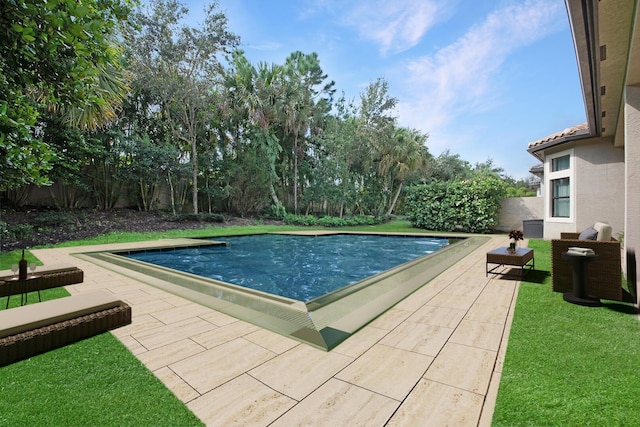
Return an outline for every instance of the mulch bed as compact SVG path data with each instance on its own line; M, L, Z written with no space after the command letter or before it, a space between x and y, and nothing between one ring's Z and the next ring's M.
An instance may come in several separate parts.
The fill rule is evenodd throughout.
M13 250L90 238L112 232L154 232L178 229L200 229L205 227L218 226L251 225L255 223L255 219L251 218L225 217L224 222L208 222L191 218L178 221L170 214L159 212L143 212L131 209L91 210L87 209L66 211L61 211L38 209L0 211L0 231L6 230L0 237L0 251L4 252ZM268 223L279 223L274 220ZM6 228L2 227L4 221Z

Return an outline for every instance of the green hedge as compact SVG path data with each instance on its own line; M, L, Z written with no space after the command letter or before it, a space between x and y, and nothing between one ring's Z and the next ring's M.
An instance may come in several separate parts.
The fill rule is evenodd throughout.
M289 225L308 226L335 227L355 226L366 225L374 225L379 224L383 221L372 216L354 216L339 218L341 217L326 216L318 218L311 215L302 215L286 214L284 217L284 223Z
M415 227L438 231L459 231L473 233L485 233L491 231L497 222L501 201L505 194L505 185L501 180L491 177L483 177L470 180L452 181L437 181L427 184L410 187L407 191L406 204L407 217Z

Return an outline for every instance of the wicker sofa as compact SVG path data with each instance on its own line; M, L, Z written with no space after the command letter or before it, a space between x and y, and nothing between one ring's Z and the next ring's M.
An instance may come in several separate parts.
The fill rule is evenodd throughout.
M94 291L0 311L0 366L15 362L107 331L131 323L131 307L108 292L104 291Z
M555 239L551 241L552 266L552 289L556 292L568 292L573 290L572 262L562 259L562 253L567 251L571 247L591 248L598 255L598 259L587 264L588 284L588 294L597 298L619 301L635 302L635 298L621 287L622 278L621 249L620 242L612 238L608 241L588 240L579 240L580 233L561 233L561 239Z

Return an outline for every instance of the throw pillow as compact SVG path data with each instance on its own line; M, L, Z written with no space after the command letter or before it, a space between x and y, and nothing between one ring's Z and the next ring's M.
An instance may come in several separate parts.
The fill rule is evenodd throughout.
M596 240L598 233L593 227L588 227L588 228L582 231L579 236L579 240Z

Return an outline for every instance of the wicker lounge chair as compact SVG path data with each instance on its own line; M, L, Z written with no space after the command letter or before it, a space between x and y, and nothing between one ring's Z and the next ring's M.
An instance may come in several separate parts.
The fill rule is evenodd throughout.
M89 293L80 294L0 311L0 366L15 362L107 331L131 323L131 308L108 292L104 291L97 291Z
M34 277L24 281L16 280L16 275L5 276L0 276L0 297L7 297L6 308L8 308L9 300L12 295L26 294L30 292L38 292L40 300L40 291L51 288L60 287L83 282L84 274L82 270L73 266L60 265L41 269Z
M621 250L620 242L612 238L608 241L586 240L577 239L581 233L561 233L561 239L555 239L551 241L552 264L552 289L556 292L568 292L573 290L572 275L573 268L571 262L562 259L562 253L567 251L569 247L575 247L590 248L598 255L598 259L587 264L588 284L588 294L597 298L620 301L635 302L634 298L625 290L621 286L622 277Z

